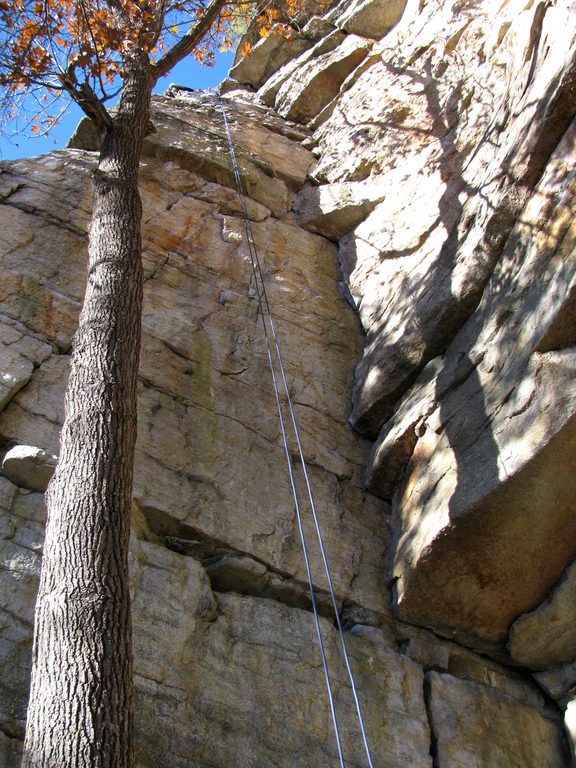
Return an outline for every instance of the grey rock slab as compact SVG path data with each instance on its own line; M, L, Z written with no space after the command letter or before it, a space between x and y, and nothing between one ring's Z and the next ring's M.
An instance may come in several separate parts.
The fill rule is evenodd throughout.
M142 650L150 660L149 668L172 669L173 690L164 681L156 672L144 678L142 664L136 678L138 711L145 716L137 726L137 759L145 766L225 765L328 766L337 758L324 698L321 692L322 674L318 652L311 640L311 614L272 601L228 594L217 596L218 618L207 624L196 620L195 631L188 627L189 638L175 659L169 647L158 641L161 628L153 619L147 621L149 639ZM422 692L422 673L418 665L377 641L378 631L375 638L360 635L347 638L359 690L365 701L366 726L374 759L392 766L431 767L427 727ZM360 764L364 761L350 691L337 658L335 631L328 621L320 619L328 654L332 663L341 727L352 762ZM166 751L166 742L178 744L178 753ZM187 669L187 676L175 678L181 668ZM167 664L163 657L167 652L172 657Z
M456 252L442 225L437 231L438 210L432 202L440 193L432 190L433 180L420 177L421 186L403 199L403 193L391 194L390 200L379 204L363 223L340 243L339 259L368 337L363 357L357 367L351 421L358 430L374 437L382 423L391 416L400 396L406 391L426 362L440 353L466 320L480 297L498 253L495 247L485 250L482 242L468 253ZM457 286L450 279L457 268L463 280ZM405 203L400 217L389 210ZM421 202L427 212L422 217L415 212ZM395 220L398 227L390 240L389 230Z
M8 768L20 766L22 758L23 744L22 740L7 735L0 729L0 763Z
M154 517L157 536L163 517L179 521L192 536L216 539L297 580L305 580L286 482L286 473L256 298L251 287L251 269L240 212L233 191L184 168L173 158L163 162L147 155L142 164L144 266L146 277L141 365L140 419L135 492L147 514ZM303 450L315 479L318 506L326 516L328 551L344 549L334 575L341 597L387 614L380 575L386 540L385 505L362 491L361 470L369 446L346 425L352 373L362 342L356 319L339 292L335 245L297 226L290 215L284 222L272 218L267 207L248 198L247 206L275 314L275 322L300 423ZM0 434L6 443L36 445L57 454L68 368L67 356L53 354L36 368L29 383L15 395L0 416ZM255 131L269 147L284 147L285 163L296 158L293 180L304 174L311 155L287 136L303 137L307 132L275 116L267 109L249 102L230 106L231 121L241 132ZM42 191L35 221L50 190L67 174L66 189L82 191L87 152L68 149L47 166L44 161L16 164L25 189L33 183ZM50 279L50 290L63 293L71 270L85 275L85 251L71 249L66 267L49 273L39 239L7 255L9 271L23 258L40 303L44 300L43 284ZM181 138L189 140L185 121L195 112L198 126L220 120L213 97L195 94L189 99L161 99L157 102L181 117ZM75 327L77 307L71 304L66 322ZM56 325L48 314L43 327L52 333Z
M394 566L400 616L408 620L497 642L505 641L510 626L519 616L535 609L546 597L576 553L574 518L572 451L576 434L576 401L572 383L576 362L574 345L539 353L538 347L570 293L574 279L576 244L570 216L574 191L573 158L576 134L572 128L559 146L506 245L477 310L448 349L437 374L431 377L436 405L427 397L420 415L416 405L399 409L397 423L393 417L385 428L378 445L384 445L387 433L407 434L409 420L415 427L417 439L397 492L394 517L398 539ZM531 223L541 219L543 205L546 209L546 232ZM394 454L383 451L386 462ZM554 206L547 205L553 193Z
M222 81L218 87L218 92L222 95L231 93L235 93L235 95L239 95L244 91L250 92L250 87L242 84L236 80L230 77L228 77Z
M100 151L100 138L97 130L93 122L88 117L83 117L76 127L66 146L71 149L76 149L94 152Z
M294 7L290 7L286 4L280 4L277 9L279 13L278 18L279 22L284 23L292 35L298 37L303 35L309 37L322 36L325 26L323 16L338 0L327 0L323 2L316 0L305 0ZM255 14L239 41L235 54L233 65L237 65L244 56L247 45L254 47L262 40L262 32L261 23L257 20L258 14ZM316 30L319 25L321 30ZM330 25L330 30L334 28Z
M64 395L69 373L69 355L52 355L34 371L32 378L25 388L18 393L0 415L0 435L12 443L27 445L41 444L48 454L57 455L59 451L59 435L64 416Z
M131 540L130 567L133 611L136 706L136 762L144 768L161 765L173 768L237 764L290 766L333 765L335 753L329 716L322 690L323 676L310 613L271 600L213 593L204 569L191 557L184 557L155 544ZM389 633L373 628L357 629L346 638L357 685L363 699L366 726L374 758L396 768L432 768L420 665L391 649ZM39 557L10 541L0 542L11 549L0 570L0 619L3 637L0 652L5 669L0 682L0 722L13 734L23 736L31 651L33 605L39 570ZM342 733L354 762L362 764L362 751L349 684L339 658L339 641L331 621L320 619L332 668ZM8 749L5 768L17 768L18 744Z
M159 132L148 137L143 151L146 156L165 162L173 161L185 169L202 175L206 180L234 188L235 184L232 163L223 128L216 133L210 133L202 126L186 126L185 101L180 99L180 104L170 113L155 117ZM289 205L288 191L283 181L274 177L272 167L264 160L255 155L251 156L237 147L237 160L244 183L245 191L248 196L270 208L274 213L280 215L288 209Z
M34 363L20 352L12 339L13 335L13 328L0 323L0 412L8 404L13 397L31 378L34 368ZM16 337L21 335L16 333Z
M213 588L216 592L230 592L274 599L286 605L312 610L309 585L269 571L264 565L248 557L225 553L223 556L214 556L204 565ZM330 595L315 590L316 605L320 614L330 618L335 614Z
M239 100L232 101L228 96L224 101L238 163L243 180L246 194L277 213L287 211L288 194L284 182L298 186L303 183L314 159L310 152L283 134L282 120L269 114L267 109ZM172 159L184 168L200 174L207 180L234 187L235 183L221 107L215 97L196 93L193 98L179 99L155 98L152 116L158 131L147 138L143 153L166 161ZM287 125L284 130L290 132Z
M559 702L561 706L565 707L568 702L576 698L576 659L556 668L534 673L534 677L538 683L551 697Z
M522 671L513 669L508 666L510 660L502 652L503 665L483 655L477 654L457 643L440 637L425 629L416 627L399 622L395 624L394 630L396 638L401 641L402 652L418 663L426 670L434 670L438 672L447 672L455 677L472 680L523 703L542 710L545 706L546 698L541 689L534 681L531 676Z
M32 626L41 559L38 547L43 542L43 525L24 519L16 511L18 499L22 496L34 497L39 510L44 507L41 494L30 494L20 491L14 488L11 507L12 511L0 510L0 666L2 670L0 677L0 730L13 737L0 748L0 758L5 756L6 762L0 763L8 768L18 768L20 761L18 741L24 737L32 645ZM9 482L4 478L0 478L2 485Z
M377 178L359 182L345 182L316 186L306 185L296 196L293 203L293 209L298 223L305 228L333 239L338 239L355 228L385 196L387 189Z
M45 451L37 447L24 445L17 445L10 449L6 454L2 462L2 474L17 486L31 490L44 492L54 472L57 461L57 456L49 454Z

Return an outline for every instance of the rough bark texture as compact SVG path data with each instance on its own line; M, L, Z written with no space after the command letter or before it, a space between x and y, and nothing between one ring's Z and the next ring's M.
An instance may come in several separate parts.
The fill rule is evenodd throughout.
M23 767L84 766L95 768L123 768L132 765L132 662L128 554L131 492L136 431L136 391L139 354L143 280L141 258L141 205L138 189L138 167L143 135L148 122L150 91L147 59L134 62L114 124L104 131L99 167L94 173L94 210L90 236L88 285L73 352L58 467L47 493L48 525L36 617L31 690Z

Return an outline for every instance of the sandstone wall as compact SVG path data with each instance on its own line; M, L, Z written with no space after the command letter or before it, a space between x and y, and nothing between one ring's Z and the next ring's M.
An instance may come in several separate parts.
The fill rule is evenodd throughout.
M567 3L452 3L358 0L316 12L290 42L271 35L238 60L222 88L248 199L248 210L265 273L376 765L439 768L562 768L573 764L561 714L576 682L574 470L575 441L574 324L575 10ZM250 265L220 109L215 95L172 90L154 102L155 132L147 142L141 170L146 278L132 556L139 767L333 766L336 762L297 533ZM0 447L6 455L0 480L0 765L16 766L24 728L33 612L44 527L43 490L56 454L70 348L83 291L94 138L83 124L66 151L1 165L0 181ZM348 685L338 654L318 549L310 546L349 765L365 765Z

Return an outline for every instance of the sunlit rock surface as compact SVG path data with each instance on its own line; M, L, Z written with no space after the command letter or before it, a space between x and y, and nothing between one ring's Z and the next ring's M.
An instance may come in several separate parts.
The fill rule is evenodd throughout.
M254 47L237 60L222 91L247 197L246 207L262 263L368 731L375 765L447 768L572 768L568 735L561 722L562 708L576 693L574 614L576 391L575 199L575 9L568 3L432 3L365 1L308 6L292 39L245 37ZM147 767L334 765L336 759L314 629L246 238L218 97L173 87L152 105L156 131L146 141L141 167L145 287L132 547L137 699L137 765ZM97 138L84 122L67 150L0 166L0 453L25 445L57 455L70 350L84 289L86 249ZM31 478L7 473L0 481L0 764L16 768L24 728L34 603L43 540L44 504ZM337 646L319 550L311 538L312 571L331 663L347 758L351 765L366 765ZM298 487L305 485L295 460Z

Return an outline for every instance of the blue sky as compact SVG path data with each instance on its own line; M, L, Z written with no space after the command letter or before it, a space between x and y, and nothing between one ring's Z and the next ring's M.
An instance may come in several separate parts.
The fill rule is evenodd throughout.
M0 136L0 160L28 157L41 154L64 147L82 116L82 112L75 104L71 104L59 124L54 127L48 136L35 136L19 134L11 136L18 128L18 123L7 124L4 128L4 132ZM171 82L197 89L204 89L217 86L227 75L233 60L233 53L215 53L215 65L211 68L200 64L191 56L179 63L167 77L159 80L155 89L155 93L163 93Z

